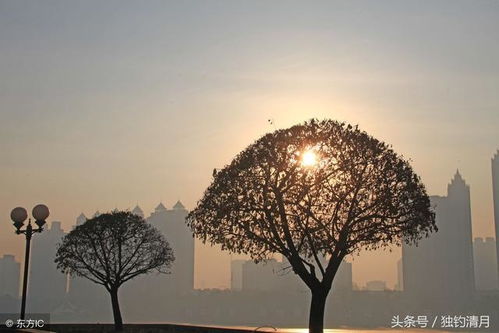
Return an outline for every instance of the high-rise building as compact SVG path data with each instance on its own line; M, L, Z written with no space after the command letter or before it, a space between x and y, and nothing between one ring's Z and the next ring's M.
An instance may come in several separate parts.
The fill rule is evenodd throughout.
M20 267L20 263L16 261L14 255L5 254L0 260L0 296L7 295L14 298L18 298L19 296Z
M169 211L161 202L155 210L147 219L149 223L161 231L170 245L174 252L175 260L171 268L171 274L158 276L161 281L160 290L164 291L187 292L193 290L194 286L194 238L192 233L185 222L188 212L179 200Z
M339 267L337 272L334 278L332 287L332 291L352 291L353 287L352 278L353 278L352 269L352 263L343 260Z
M171 266L169 274L163 274L153 271L146 275L138 276L123 285L121 295L124 303L129 304L129 308L138 318L146 316L155 320L164 320L165 316L164 309L180 298L190 294L194 288L194 238L185 221L188 213L179 200L172 208L168 210L161 202L145 221L159 230L164 236L172 249L175 260ZM192 309L187 305L179 306L178 311L188 313Z
M417 246L403 244L403 283L404 289L415 302L428 302L432 301L436 304L449 304L462 305L470 296L474 289L474 279L470 199L470 190L458 170L447 189L447 196L431 196L431 202L436 214L436 224L439 232L432 234L427 238L421 240Z
M234 291L238 291L242 290L242 276L243 264L247 261L245 260L232 260L231 263L231 290Z
M496 243L495 239L491 237L484 238L475 238L473 244L475 275L475 284L477 290L493 290L498 288L498 280L496 254Z
M499 216L499 149L491 160L492 170L493 193L494 211L495 228L496 250L496 257L498 272L498 276L499 274Z
M50 312L61 303L65 296L67 287L67 275L58 270L54 261L57 249L57 246L65 235L65 233L61 226L61 222L54 221L48 229L48 225L42 233L34 235L32 241L32 245L29 276L29 298L27 307L29 307L28 311Z

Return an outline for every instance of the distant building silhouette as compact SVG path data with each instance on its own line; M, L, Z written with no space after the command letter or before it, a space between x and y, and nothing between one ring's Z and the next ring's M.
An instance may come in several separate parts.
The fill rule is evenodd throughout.
M8 295L14 298L19 298L20 267L20 263L16 261L14 255L5 254L0 260L0 296Z
M256 263L250 260L248 260L242 264L242 291L262 291L271 292L279 289L280 276L277 274L281 269L281 264L274 259L272 259L265 262Z
M163 234L173 250L175 259L170 270L171 274L159 274L155 272L132 279L123 286L122 296L123 304L128 304L129 308L140 318L147 317L157 321L164 320L164 308L174 300L191 295L194 288L194 239L192 233L185 222L188 212L179 200L171 209L167 209L161 202L146 220ZM186 304L175 311L190 313L191 307Z
M87 221L87 217L82 213L76 218L76 226L77 226L81 225Z
M498 271L498 276L499 274L499 216L499 149L491 160L492 170L493 193L494 211L495 228L496 250L496 259Z
M352 264L344 260L343 260L339 267L333 282L332 292L339 291L352 291L353 287L353 283Z
M475 272L475 282L477 290L493 290L498 288L498 279L496 253L496 243L495 239L491 237L487 237L486 239L480 238L475 238L473 243Z
M65 233L61 227L61 222L53 221L49 229L48 225L43 232L34 236L32 242L32 247L30 265L29 285L28 289L29 295L27 307L29 311L50 312L61 303L65 296L67 285L67 276L58 270L54 262L57 246L65 235Z
M474 289L474 278L471 219L470 198L470 190L458 170L447 189L447 196L431 196L431 202L436 212L436 224L439 230L428 238L422 239L417 246L403 245L403 287L414 302L425 303L462 305L471 295Z
M175 260L171 269L171 274L157 276L161 282L161 291L189 292L193 290L194 286L194 238L191 231L187 226L185 222L188 212L180 201L176 201L178 202L169 210L161 203L157 206L155 211L145 220L162 232L166 238L174 252Z
M231 290L234 291L241 291L242 289L242 274L243 264L248 260L232 260L231 263Z
M143 211L137 204L134 209L131 212L136 215L142 218L144 218L144 216L145 216Z

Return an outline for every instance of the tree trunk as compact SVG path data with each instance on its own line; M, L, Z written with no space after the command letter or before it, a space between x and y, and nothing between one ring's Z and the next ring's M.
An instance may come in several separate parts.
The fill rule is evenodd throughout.
M115 326L115 331L123 331L123 323L120 309L119 305L118 294L118 288L114 288L110 290L112 307Z
M328 292L328 290L318 289L312 290L312 295L310 311L309 318L309 333L323 333L324 325L324 320L325 308Z

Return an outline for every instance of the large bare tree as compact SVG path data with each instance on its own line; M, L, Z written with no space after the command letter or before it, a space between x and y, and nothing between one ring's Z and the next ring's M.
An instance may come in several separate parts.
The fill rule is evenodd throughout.
M57 266L61 271L85 278L93 282L104 286L110 294L116 331L123 331L123 323L118 298L118 291L121 285L137 276L155 271L161 273L168 273L174 258L173 251L161 233L142 218L127 211L114 211L93 218L78 226L64 237L58 248L55 260Z
M371 250L399 244L403 241L413 243L436 230L434 214L424 186L407 161L393 151L391 147L353 126L329 120L321 121L312 120L306 123L265 135L236 156L230 164L214 174L214 179L195 209L189 213L187 222L197 237L203 241L221 245L224 250L250 255L256 262L267 259L277 253L282 254L289 262L294 272L301 278L311 291L309 330L313 333L322 332L326 299L331 288L334 277L343 258L361 249Z

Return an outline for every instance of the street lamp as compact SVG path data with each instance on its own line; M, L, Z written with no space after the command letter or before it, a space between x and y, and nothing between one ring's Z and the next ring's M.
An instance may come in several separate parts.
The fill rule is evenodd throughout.
M26 238L26 245L24 267L22 299L20 319L25 320L25 313L27 290L28 273L29 267L30 245L32 235L38 232L42 232L45 221L49 215L49 211L48 207L42 204L37 204L32 211L32 215L38 228L33 228L31 224L31 219L28 219L28 224L25 229L22 229L24 222L28 217L27 211L22 207L16 207L11 212L11 218L14 223L13 224L16 229L16 235L24 234Z

